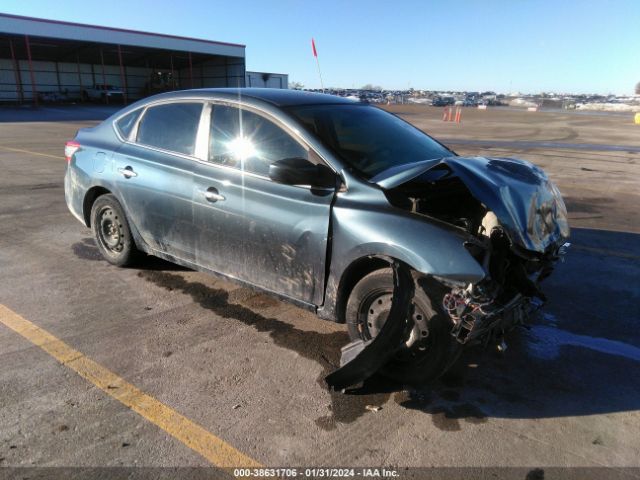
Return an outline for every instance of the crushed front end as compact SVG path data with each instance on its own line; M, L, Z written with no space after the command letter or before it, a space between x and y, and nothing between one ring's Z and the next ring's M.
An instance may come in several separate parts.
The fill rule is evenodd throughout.
M452 334L460 344L500 342L505 332L523 323L546 301L539 285L553 270L555 264L564 254L568 245L569 230L565 205L559 191L540 168L525 161L510 158L452 157L435 162L425 162L424 170L411 173L396 171L378 180L386 191L389 201L394 205L465 230L469 236L464 246L486 272L486 277L476 284L463 284L437 278L451 290L443 297L442 306L452 321Z
M429 269L416 271L416 289L410 289L411 268L391 258L386 259L395 271L391 310L383 321L381 329L372 340L355 339L342 350L341 368L325 378L331 387L340 389L369 377L377 371L408 383L432 380L443 373L455 360L463 345L496 343L504 348L504 334L527 320L546 301L539 285L552 271L566 249L569 232L566 209L559 191L540 168L522 160L476 157L466 158L454 156L438 160L432 160L394 167L372 179L384 192L389 203L445 230L454 230L461 234L432 244L422 253ZM453 274L448 267L457 265L465 248L468 253L467 260L476 262L482 275L470 279ZM425 294L429 299L429 305L417 312L418 296ZM464 247L452 254L449 242L463 242ZM440 304L441 309L430 307Z
M515 248L500 225L495 222L488 235L480 234L466 245L469 251L484 267L487 275L483 280L475 284L452 286L451 291L444 296L442 303L443 310L449 315L452 323L451 333L459 343L465 344L490 343L498 343L502 345L504 334L515 327L526 323L529 318L542 307L546 299L539 283L550 275L556 263L561 260L569 244L552 245L542 254Z

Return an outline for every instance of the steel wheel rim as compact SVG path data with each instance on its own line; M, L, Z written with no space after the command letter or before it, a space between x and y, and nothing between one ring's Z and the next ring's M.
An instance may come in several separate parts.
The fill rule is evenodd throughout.
M97 228L98 234L98 238L103 248L112 253L118 254L122 252L124 248L124 233L122 220L119 216L111 207L105 206L99 211Z
M389 311L391 307L392 296L392 292L387 290L383 291L378 290L372 292L364 298L360 305L358 313L358 328L365 339L373 339L377 335L387 319ZM406 343L406 348L402 348L398 353L399 359L409 357L413 358L427 350L427 342L429 338L429 331L427 323L427 317L420 307L414 303L412 319L414 324L409 337Z

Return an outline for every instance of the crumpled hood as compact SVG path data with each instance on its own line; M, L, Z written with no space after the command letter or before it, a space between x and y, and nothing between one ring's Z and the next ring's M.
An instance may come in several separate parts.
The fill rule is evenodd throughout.
M387 191L416 178L434 168L444 164L464 183L474 197L494 213L513 242L525 249L542 253L551 245L560 243L569 237L569 229L565 204L558 189L548 178L542 169L526 161L509 158L463 157L455 156L441 159L418 162L389 169L375 176L371 181Z

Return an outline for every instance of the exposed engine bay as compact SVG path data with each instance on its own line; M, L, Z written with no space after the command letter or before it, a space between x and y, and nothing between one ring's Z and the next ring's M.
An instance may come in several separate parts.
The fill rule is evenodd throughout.
M498 342L504 333L515 326L523 324L530 315L542 306L545 298L538 284L551 273L554 265L564 252L564 240L568 235L564 205L555 187L538 168L518 160L506 159L486 159L485 165L488 171L519 173L520 179L528 188L520 189L521 195L514 195L513 191L505 192L505 186L496 185L496 180L490 173L488 185L480 186L464 183L457 160L452 169L449 161L444 161L412 179L386 192L391 204L417 214L436 219L463 230L471 236L464 246L487 272L487 276L477 284L460 285L450 284L452 290L444 296L442 305L453 323L452 334L459 343ZM512 215L501 218L483 202L491 199L482 193L487 189L507 194L513 203L502 207ZM525 223L528 227L524 235L514 235L514 227L519 223ZM525 199L523 195L529 195L529 206L525 210ZM540 198L546 198L542 205L537 204Z

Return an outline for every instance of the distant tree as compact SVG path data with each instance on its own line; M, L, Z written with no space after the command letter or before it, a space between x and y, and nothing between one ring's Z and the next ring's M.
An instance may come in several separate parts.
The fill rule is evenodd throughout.
M300 82L294 81L290 81L288 84L288 88L291 89L293 89L300 90L304 88L304 84Z
M382 87L380 86L376 86L371 84L367 84L363 86L362 85L361 90L377 91L381 91L382 89Z
M640 95L640 82L638 82L635 87L635 93L639 95Z

